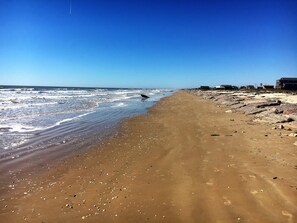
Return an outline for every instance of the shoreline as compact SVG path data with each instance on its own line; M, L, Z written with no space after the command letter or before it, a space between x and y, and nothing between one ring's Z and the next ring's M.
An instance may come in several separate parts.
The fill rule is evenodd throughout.
M9 190L6 198L0 200L0 218L7 222L42 222L78 222L82 220L89 222L128 222L152 221L157 222L195 222L199 221L212 222L219 220L223 222L237 221L268 222L294 222L297 212L296 179L294 165L297 147L293 145L294 138L279 136L283 129L272 130L269 126L253 122L246 115L235 113L225 113L227 107L219 107L210 101L181 91L163 99L150 109L147 115L134 117L122 122L118 136L106 140L102 144L65 161L42 174L23 181L13 190Z
M122 118L145 113L147 108L151 106L161 98L167 95L170 95L170 91L165 89L144 90L138 89L131 90L119 89L110 90L104 89L90 90L47 88L42 89L32 88L23 90L19 89L6 88L1 90L0 100L2 105L0 125L0 169L2 161L7 162L13 159L13 162L24 155L28 155L32 151L43 150L54 147L60 147L66 144L72 145L83 144L91 138L95 139L106 132L105 128L118 122ZM142 102L140 93L145 93L150 95L150 99Z
M154 106L159 101L148 101L140 104L135 107L135 105L129 106L122 113L122 117L113 117L108 122L100 123L84 123L83 128L76 123L70 123L45 130L37 134L35 138L33 137L27 142L19 148L11 151L7 151L3 154L1 154L0 167L0 195L4 193L8 185L13 185L19 181L18 179L23 179L30 178L31 175L39 175L54 167L75 156L84 153L105 141L115 137L119 134L121 123L135 116L139 116L147 114L149 111L150 107ZM37 144L42 144L44 139L47 143L57 137L63 138L67 134L69 135L67 140L59 143L49 144L44 148L39 148ZM80 133L86 128L89 133L87 136ZM96 120L97 118L96 113L91 115L87 120L92 118ZM74 131L72 126L77 126L75 133L66 131L69 130ZM91 128L93 132L89 132Z

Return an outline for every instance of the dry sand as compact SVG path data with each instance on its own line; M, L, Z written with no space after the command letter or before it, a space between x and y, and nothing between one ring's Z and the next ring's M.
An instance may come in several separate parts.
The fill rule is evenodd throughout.
M226 113L227 108L219 107L204 99L181 91L171 97L163 99L157 106L153 107L148 115L137 117L124 122L121 128L121 134L82 154L71 158L41 174L19 182L14 188L8 187L5 194L1 194L0 209L0 222L16 222L212 222L297 222L297 146L293 145L295 138L287 136L286 130L272 130L271 126L252 122L249 117L235 113Z

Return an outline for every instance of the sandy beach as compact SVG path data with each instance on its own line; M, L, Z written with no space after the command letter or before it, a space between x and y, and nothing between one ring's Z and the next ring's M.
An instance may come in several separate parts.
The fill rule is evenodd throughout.
M132 118L123 122L117 135L88 150L69 158L38 174L10 180L7 184L7 190L0 195L0 222L168 222L297 222L297 149L295 137L289 137L289 129L274 128L274 124L263 122L254 122L250 116L236 112L227 112L230 108L226 105L219 105L207 99L180 90L172 96L163 99L155 106L151 108L149 114Z

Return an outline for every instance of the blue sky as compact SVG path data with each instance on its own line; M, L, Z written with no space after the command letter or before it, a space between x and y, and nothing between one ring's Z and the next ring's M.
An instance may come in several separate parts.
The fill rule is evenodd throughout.
M238 85L266 83L274 84L276 79L285 76L291 77L297 75L297 0L266 1L254 0L215 1L157 0L117 1L107 0L0 0L0 84L38 85L114 87L166 87L173 88L196 87L202 85L231 84Z

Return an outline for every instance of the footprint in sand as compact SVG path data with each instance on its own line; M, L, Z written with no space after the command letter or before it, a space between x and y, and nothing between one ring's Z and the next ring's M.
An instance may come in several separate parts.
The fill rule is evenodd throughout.
M215 167L214 170L215 173L218 173L223 171Z
M249 177L255 179L257 177L254 175L249 175Z
M205 183L209 186L213 186L213 184L214 184L212 180L209 180L209 181Z
M240 175L240 178L242 182L247 182L248 181L246 177L242 175Z
M293 223L293 215L287 211L282 211L282 215L283 215L287 217L288 217L288 223Z
M231 205L231 201L225 196L223 197L224 201L224 205L229 206Z
M254 195L255 195L261 192L262 193L265 191L262 189L258 189L260 190L251 190L250 193Z

